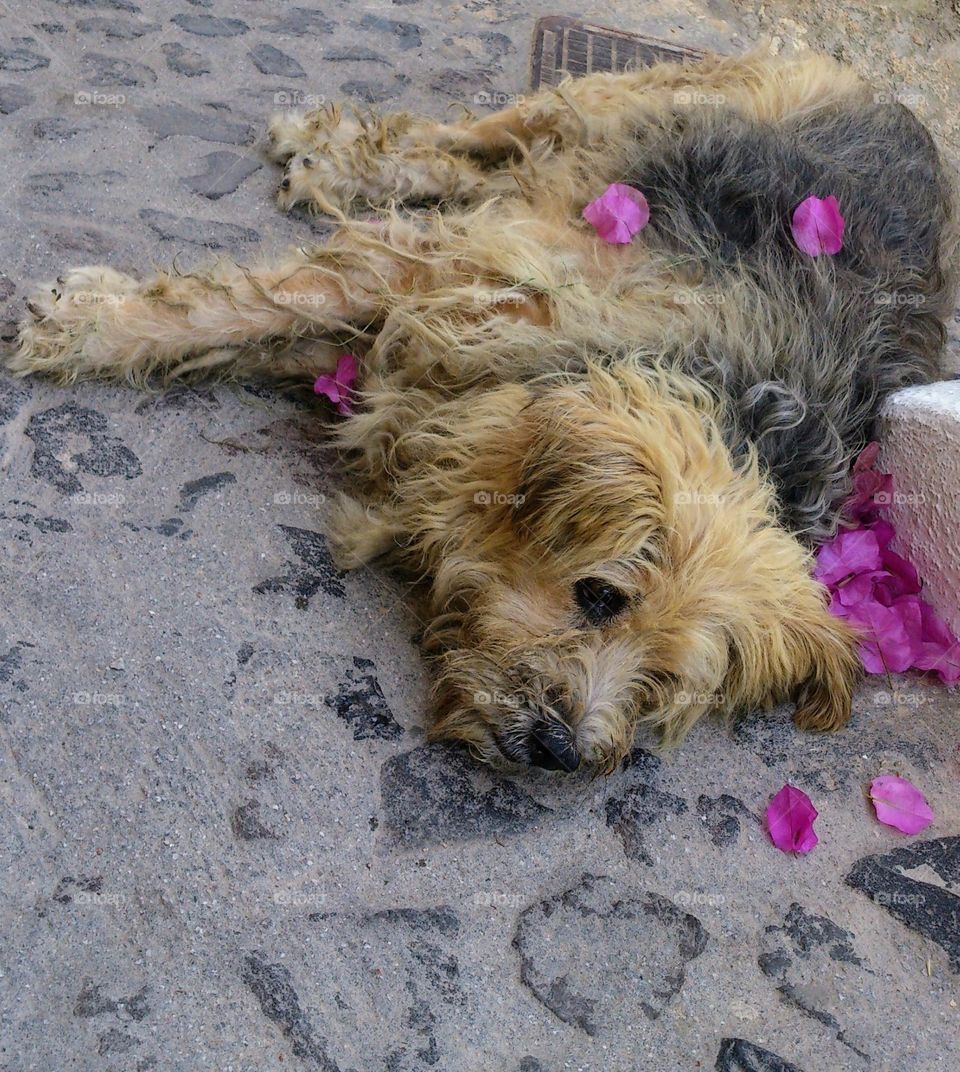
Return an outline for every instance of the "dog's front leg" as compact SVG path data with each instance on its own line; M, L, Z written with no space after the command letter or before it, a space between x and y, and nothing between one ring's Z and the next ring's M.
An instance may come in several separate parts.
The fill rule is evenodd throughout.
M361 332L380 318L391 293L413 285L406 250L417 245L414 230L397 223L389 235L370 226L354 225L343 229L325 248L296 251L280 264L252 269L224 260L210 269L186 274L163 273L143 283L104 266L73 269L39 291L28 304L28 314L20 325L18 348L6 364L15 374L41 373L65 383L88 377L142 381L155 374L167 379L187 374L220 373L235 377L311 378L332 366L339 351L333 340ZM360 242L359 233L376 232L372 241Z

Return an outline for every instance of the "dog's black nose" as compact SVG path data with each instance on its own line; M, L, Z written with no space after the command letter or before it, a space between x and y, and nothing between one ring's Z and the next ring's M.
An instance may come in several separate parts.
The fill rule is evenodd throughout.
M576 747L572 733L568 727L556 721L539 720L532 728L529 739L530 764L548 770L576 771L581 762L581 757Z

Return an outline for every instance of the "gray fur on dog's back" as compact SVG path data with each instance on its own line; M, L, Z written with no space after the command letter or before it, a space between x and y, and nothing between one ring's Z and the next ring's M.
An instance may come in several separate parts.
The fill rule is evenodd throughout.
M836 525L838 508L848 490L851 457L873 436L874 422L885 396L901 387L937 379L954 290L952 185L928 132L902 105L853 102L777 123L762 123L726 109L705 107L681 117L668 136L644 147L628 180L648 197L652 216L645 236L718 291L715 321L677 356L683 366L719 391L729 404L731 448L753 441L778 488L785 524L813 542L827 537ZM836 255L813 258L799 250L789 228L794 208L809 195L836 196L846 223L843 249Z

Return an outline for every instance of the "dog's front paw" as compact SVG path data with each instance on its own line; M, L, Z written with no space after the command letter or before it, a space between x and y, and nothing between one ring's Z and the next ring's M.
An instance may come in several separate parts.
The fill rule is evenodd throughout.
M298 204L305 203L325 214L336 215L346 212L359 193L359 183L347 160L336 151L314 149L311 153L292 157L286 165L278 192L278 204L282 209L287 210Z
M82 373L87 362L83 359L100 318L111 313L136 292L138 285L134 279L106 266L90 266L70 270L53 282L41 287L27 302L27 314L20 323L17 350L6 360L7 367L16 375L39 373L49 375L63 382L72 382Z
M306 202L327 213L338 213L345 210L359 194L358 181L363 169L363 162L369 155L365 129L358 121L343 118L340 107L333 105L302 114L290 113L275 116L268 128L268 154L276 161L286 166L280 185L278 200L281 208L288 209L296 204ZM367 147L366 153L357 150L361 142Z
M267 134L267 155L277 163L284 164L294 155L308 152L314 148L323 137L324 130L330 126L330 117L322 109L306 113L283 113L275 115L269 123Z

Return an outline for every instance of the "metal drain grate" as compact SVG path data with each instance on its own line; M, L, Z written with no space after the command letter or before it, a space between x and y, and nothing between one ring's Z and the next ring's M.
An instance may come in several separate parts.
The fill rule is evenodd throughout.
M700 50L678 46L662 40L640 36L590 24L567 16L552 16L540 19L535 26L531 66L531 87L556 86L566 75L579 76L596 72L636 69L667 61L701 60L705 54Z

